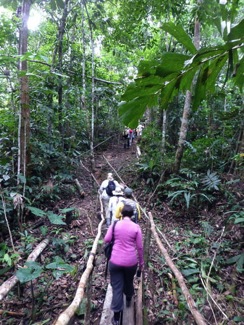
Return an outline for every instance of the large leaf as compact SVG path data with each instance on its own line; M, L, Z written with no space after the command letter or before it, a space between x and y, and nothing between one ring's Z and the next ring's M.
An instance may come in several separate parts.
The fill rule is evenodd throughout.
M74 270L74 266L72 266L64 262L64 260L58 256L57 255L54 259L54 262L51 263L45 266L47 267L45 268L53 270L52 272L54 277L57 279L61 276L66 273L70 273Z
M136 79L136 83L130 84L127 89L123 96L121 98L122 101L127 101L135 99L141 97L150 96L158 93L158 90L162 88L163 81L162 78L151 76L150 77L137 80ZM154 84L157 80L158 84Z
M42 217L46 216L46 212L45 212L40 209L35 207L27 206L27 210L28 209L35 215L39 217Z
M209 62L206 62L206 64L202 65L200 69L195 87L195 92L193 102L193 109L197 109L199 106L201 102L206 96L208 92L212 92L213 93L215 89L215 84L217 77L222 69L227 60L228 57L226 53L226 55L218 57L216 59Z
M191 86L195 75L198 74L197 82L193 84L194 89L193 108L197 108L203 99L205 99L209 92L214 92L217 78L227 62L229 63L229 71L227 77L228 79L231 74L235 76L234 81L242 91L244 75L244 62L242 58L239 62L237 51L243 46L242 41L240 39L233 41L227 41L224 45L200 49L191 57L185 55L174 53L165 53L161 56L161 60L144 61L140 62L139 74L140 78L136 79L134 83L129 85L125 93L122 97L122 100L127 102L120 104L119 113L124 123L131 127L136 127L138 119L142 117L146 109L158 105L158 101L157 97L160 96L160 102L163 109L166 109L168 104L179 91L191 90Z
M66 223L61 220L66 216L60 215L58 215L53 213L49 211L47 212L47 216L49 220L52 224L61 225L66 225Z
M145 111L148 107L152 107L157 105L158 94L156 92L155 94L148 96L138 97L131 101L124 103L120 104L119 109L119 113L125 125L126 125L132 128L136 128L138 124L138 120L141 119Z
M187 277L188 276L195 274L199 274L200 270L196 268L192 268L194 269L184 269L181 271L183 275Z
M184 68L185 64L185 62L189 60L191 57L187 55L176 53L164 53L161 58L160 62L156 68L155 74L159 76L164 78L174 73L179 74L180 71Z
M173 97L172 95L177 89L176 85L177 81L177 79L175 78L169 82L165 87L163 87L160 97L161 98L160 100L162 109L167 109L167 105Z
M33 280L40 276L40 273L41 275L43 269L42 268L38 263L33 261L28 261L30 262L26 262L25 267L21 268L22 269L17 270L16 275L18 279L21 283L25 283Z
M196 49L190 37L185 31L181 25L176 25L172 22L168 22L170 23L166 23L162 25L163 30L167 32L177 39L191 54L195 54L196 53Z
M228 41L232 41L240 39L242 39L243 41L244 37L244 32L243 34L244 28L244 18L239 24L232 28L230 32L227 37Z

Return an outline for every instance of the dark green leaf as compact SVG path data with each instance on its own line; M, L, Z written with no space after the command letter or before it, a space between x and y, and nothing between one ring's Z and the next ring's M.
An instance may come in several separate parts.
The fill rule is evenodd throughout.
M47 216L49 220L52 224L61 225L66 225L66 223L61 220L66 216L64 216L58 215L53 213L49 211L47 212Z
M156 94L138 98L135 98L135 100L130 101L126 103L122 103L119 107L119 114L124 124L132 128L136 128L138 124L138 120L141 119L145 111L148 107L152 107L157 105L157 100L158 96L159 95Z
M193 54L196 53L196 49L193 43L192 44L192 40L190 37L185 31L181 25L176 25L172 22L167 23L163 24L162 28L171 35L175 37L189 52Z
M244 32L243 34L244 28L244 19L242 20L241 20L239 24L232 28L230 32L227 37L228 41L233 41L239 39L240 39L244 40Z
M199 273L199 269L183 269L182 272L183 275L186 276L190 276L190 275Z
M33 280L40 276L41 273L43 269L42 268L37 262L29 261L31 262L26 262L26 263L25 267L21 268L22 269L17 270L16 275L18 279L21 283L25 283Z
M46 216L46 212L43 211L35 207L27 206L26 208L30 210L33 214L39 217L43 217Z

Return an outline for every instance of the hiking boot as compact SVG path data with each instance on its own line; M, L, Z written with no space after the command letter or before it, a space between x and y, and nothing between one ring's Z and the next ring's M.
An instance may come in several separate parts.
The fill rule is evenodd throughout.
M117 320L114 320L114 316L111 320L112 325L120 325L120 324L119 320L115 321Z
M131 297L130 299L126 299L126 306L128 309L131 305Z

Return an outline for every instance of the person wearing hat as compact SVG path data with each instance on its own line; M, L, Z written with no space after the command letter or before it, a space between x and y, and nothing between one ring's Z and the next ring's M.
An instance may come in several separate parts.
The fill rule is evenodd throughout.
M120 219L122 218L122 214L121 213L123 209L124 205L129 205L133 208L134 214L130 219L136 223L137 223L140 218L141 220L141 213L140 208L138 203L132 199L133 190L131 188L127 187L124 190L124 198L121 199L116 208L114 216L116 221L116 219Z
M108 209L110 217L110 224L114 224L112 223L116 220L115 215L115 211L118 204L120 202L124 195L124 193L120 185L112 192L113 194L114 195L110 198L109 203Z
M107 174L107 179L104 180L101 184L99 188L98 192L101 198L103 205L104 210L105 212L105 216L106 222L109 227L110 223L110 215L108 209L109 201L112 196L108 195L108 193L107 189L109 185L112 185L114 187L114 191L119 185L119 183L115 180L114 180L112 172Z

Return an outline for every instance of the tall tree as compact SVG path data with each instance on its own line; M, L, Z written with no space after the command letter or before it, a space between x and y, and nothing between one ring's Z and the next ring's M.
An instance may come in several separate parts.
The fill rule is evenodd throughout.
M21 11L22 24L20 29L19 52L20 56L22 56L19 64L20 76L20 111L19 118L18 155L18 175L23 174L21 175L26 176L27 172L26 167L29 161L30 155L29 149L30 127L30 106L29 89L29 85L27 73L27 62L26 58L23 58L27 52L28 44L28 28L27 24L29 17L31 5L31 0L23 0Z
M184 148L187 135L188 127L188 122L191 110L192 96L192 92L189 90L187 90L186 93L184 106L182 119L181 122L178 145L175 156L174 170L175 174L179 172L183 155ZM199 50L200 46L200 25L199 16L200 15L196 14L194 28L194 44L197 50ZM199 11L200 9L200 5L202 1L203 0L198 0L197 3L199 7ZM195 82L195 79L193 79L193 82Z

